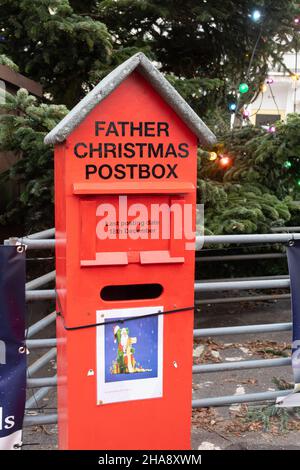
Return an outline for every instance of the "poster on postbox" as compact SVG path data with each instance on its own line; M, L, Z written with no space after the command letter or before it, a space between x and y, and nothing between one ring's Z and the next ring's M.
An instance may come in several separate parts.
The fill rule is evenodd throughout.
M98 405L150 398L157 398L162 397L162 368L163 346L163 315L155 315L160 311L164 311L162 306L156 307L147 307L105 310L97 311L97 332L97 401Z

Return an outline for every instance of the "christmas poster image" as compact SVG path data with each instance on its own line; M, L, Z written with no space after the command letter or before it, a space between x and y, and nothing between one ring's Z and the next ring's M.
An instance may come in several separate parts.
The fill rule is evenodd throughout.
M158 367L157 369L158 359L158 316L120 322L117 319L115 324L109 323L105 328L105 382L109 382L125 380L132 380L144 378L157 377Z
M158 310L163 311L163 307L145 307L129 309L118 309L101 311L97 311L97 323L105 323L97 328L97 386L98 404L158 397L162 397L162 356L163 350L162 337L163 315L154 315ZM149 314L154 316L143 317Z

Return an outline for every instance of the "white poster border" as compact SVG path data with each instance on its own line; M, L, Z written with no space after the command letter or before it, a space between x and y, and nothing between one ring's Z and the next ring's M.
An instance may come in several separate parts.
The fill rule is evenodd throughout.
M163 314L158 316L158 350L157 377L142 379L137 379L113 382L105 382L105 325L98 325L96 329L97 372L97 405L145 399L160 398L163 396ZM101 310L96 310L96 320L98 324L116 318L128 319L132 317L144 316L150 314L154 314L159 311L163 312L163 306L153 306L149 307L143 307Z

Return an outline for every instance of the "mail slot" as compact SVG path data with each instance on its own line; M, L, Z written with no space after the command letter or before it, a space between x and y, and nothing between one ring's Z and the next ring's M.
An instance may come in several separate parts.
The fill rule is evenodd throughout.
M101 298L106 301L115 301L134 300L138 300L153 299L158 297L163 293L163 288L161 284L155 283L150 284L128 284L107 286L103 287L100 294Z
M145 56L138 52L101 81L47 136L44 142L55 145L55 191L57 298L58 376L58 404L59 448L64 449L189 449L191 421L195 219L198 141L207 145L214 141L214 136L201 120Z

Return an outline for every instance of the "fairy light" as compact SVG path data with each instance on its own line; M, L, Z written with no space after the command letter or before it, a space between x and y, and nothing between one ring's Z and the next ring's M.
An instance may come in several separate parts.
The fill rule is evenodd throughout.
M261 88L261 92L264 93L267 91L267 86L264 82L264 84L262 84Z
M218 156L216 152L209 152L209 157L207 158L211 161L215 161L216 160Z
M247 83L241 83L239 86L239 92L242 94L247 93L249 91L249 87Z
M220 155L220 164L223 168L227 167L231 163L231 159L228 156Z
M236 103L232 102L230 103L229 103L228 107L231 112L235 112L237 107Z
M250 16L251 16L251 18L254 22L258 22L261 18L262 14L260 10L257 9L253 10L253 11Z
M244 110L242 115L244 119L248 119L250 116L250 111L247 109Z
M276 132L276 128L275 125L271 125L273 126L269 126L268 131L270 133L275 133Z
M283 165L285 169L290 169L292 167L292 163L288 160L286 161L285 161Z

